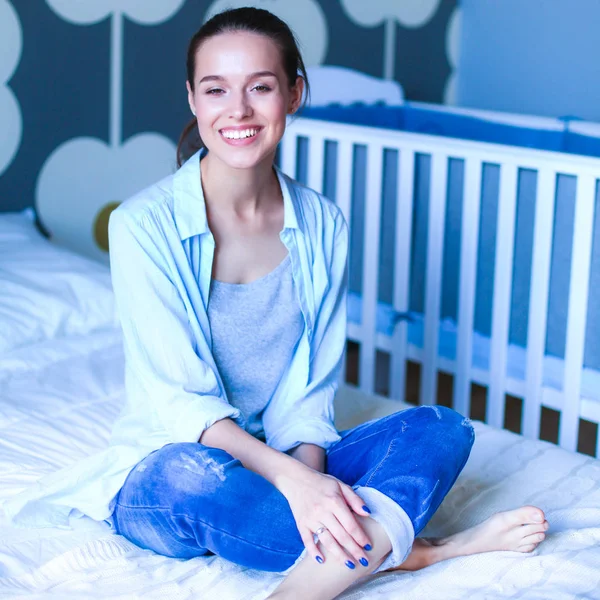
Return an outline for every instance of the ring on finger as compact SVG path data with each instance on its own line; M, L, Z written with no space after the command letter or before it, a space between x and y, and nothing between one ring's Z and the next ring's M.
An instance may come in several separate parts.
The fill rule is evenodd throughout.
M327 527L323 526L322 526L316 530L313 534L313 540L315 544L319 541L319 537L323 532L328 530Z

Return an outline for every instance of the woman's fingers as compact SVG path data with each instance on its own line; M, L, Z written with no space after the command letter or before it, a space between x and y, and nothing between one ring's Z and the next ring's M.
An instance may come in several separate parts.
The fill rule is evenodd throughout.
M350 569L368 566L368 559L365 550L370 550L370 541L363 529L357 515L368 516L370 511L364 507L362 500L350 487L331 476L309 469L300 472L297 478L291 477L282 488L294 515L304 546L311 557L319 562L325 562L324 552L326 548L329 556ZM313 538L313 532L321 528L325 528L319 535L318 544Z
M356 523L347 506L343 509L346 514L344 517L350 520L346 522L354 521L354 525L347 525L353 533L353 535L346 528L338 519L337 515L333 514L328 518L324 520L324 525L328 528L329 532L339 545L345 550L344 556L349 555L354 566L358 564L364 566L368 566L368 560L363 547L367 543L360 545L353 536L354 534L361 539L368 539L358 524ZM342 561L351 568L346 562L347 557Z
M323 563L325 558L319 550L313 539L313 533L307 528L303 528L300 532L302 540L307 551L309 555L319 562Z
M323 532L319 534L319 542L322 547L327 549L330 557L337 561L341 564L345 564L347 567L351 568L348 563L352 564L355 568L355 563L352 559L352 556L347 553L333 535L328 527Z
M347 505L340 507L335 513L338 520L346 532L350 535L353 540L361 549L371 544L370 540L357 518Z
M349 507L357 514L364 516L368 516L372 513L365 504L362 498L354 492L354 491L351 487L344 484L340 485L345 500Z

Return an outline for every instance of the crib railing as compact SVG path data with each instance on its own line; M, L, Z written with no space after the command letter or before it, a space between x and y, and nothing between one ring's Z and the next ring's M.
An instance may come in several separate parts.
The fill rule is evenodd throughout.
M366 148L366 180L362 282L362 316L360 324L349 323L348 339L360 345L359 386L366 394L375 392L376 351L390 353L390 397L404 398L407 373L407 359L421 364L420 404L432 404L437 396L438 370L453 375L453 407L464 415L471 414L471 384L475 383L487 387L486 422L499 428L504 426L507 394L523 399L522 434L537 439L540 435L541 406L560 412L559 445L576 451L580 418L600 424L600 394L583 396L581 391L595 206L600 175L600 160L571 155L299 118L289 126L280 149L281 169L319 191L324 191L326 177L335 176L335 200L350 224L352 215L353 159L356 146ZM398 152L395 222L384 225L395 229L393 284L393 308L399 313L409 312L413 210L415 194L415 162L417 155L428 155L431 160L422 345L408 343L407 320L399 320L392 335L381 334L376 327L380 249L384 150ZM555 223L555 201L559 173L576 177L576 196L568 304L567 331L564 358L564 384L561 390L543 384L543 369L546 344L551 256ZM523 168L537 172L537 179L526 352L525 380L506 376L513 267L518 175ZM483 168L486 164L499 165L500 172L494 270L489 370L473 366L474 314ZM438 353L445 226L448 189L448 167L451 159L463 161L464 167L455 360L444 357ZM335 165L326 157L326 148L333 143L336 149ZM305 151L305 165L301 167L299 157L301 144ZM595 452L600 457L600 434Z

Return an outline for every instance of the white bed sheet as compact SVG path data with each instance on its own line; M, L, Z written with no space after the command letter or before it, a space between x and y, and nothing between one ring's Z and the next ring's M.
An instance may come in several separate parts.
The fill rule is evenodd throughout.
M382 573L344 592L342 599L384 598L409 600L427 598L561 600L580 598L600 598L600 460L569 453L549 443L534 441L475 422L477 440L466 468L422 535L445 535L476 525L493 513L529 503L543 508L551 525L547 539L534 553L496 552L454 559L414 573ZM106 443L111 423L116 417L123 399L123 357L119 332L107 329L84 337L47 341L0 356L0 502L42 476L92 452ZM32 530L9 527L0 511L0 598L115 598L233 600L264 599L283 576L241 568L215 556L184 561L167 558L140 549L109 530L108 525L87 519L74 519L75 530L44 529ZM368 397L351 388L343 388L336 399L337 425L342 429L408 406L382 398Z

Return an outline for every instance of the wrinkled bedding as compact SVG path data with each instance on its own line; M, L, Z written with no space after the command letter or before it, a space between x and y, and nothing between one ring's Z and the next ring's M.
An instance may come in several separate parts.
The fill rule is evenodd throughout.
M468 465L422 535L431 536L446 535L476 525L495 512L533 503L545 511L550 525L547 539L532 553L496 552L452 559L417 572L382 573L357 584L339 597L348 600L372 598L414 600L423 598L561 600L600 598L600 460L567 452L549 443L531 440L475 422L477 439ZM56 470L103 447L123 401L123 356L119 331L106 329L86 335L43 341L0 355L0 502L23 489L43 475ZM214 556L185 560L169 559L139 548L111 532L108 525L85 518L73 519L73 530L46 529L32 530L10 527L0 509L0 598L77 598L245 600L265 598L280 582L282 575L245 569ZM336 424L340 430L407 407L404 403L362 394L354 388L344 387L336 398Z

